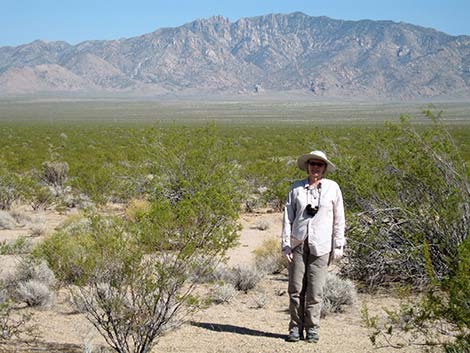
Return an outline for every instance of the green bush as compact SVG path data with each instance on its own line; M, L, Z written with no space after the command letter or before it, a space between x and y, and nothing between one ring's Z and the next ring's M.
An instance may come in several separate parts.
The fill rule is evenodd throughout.
M71 224L58 231L36 246L33 250L33 256L45 259L61 283L78 285L86 283L98 268L105 268L113 259L127 268L142 259L135 240L129 234L127 225L121 219L114 217L102 217L98 215L90 215L84 223L82 218L76 223Z
M21 236L11 241L5 241L7 240L0 241L0 255L12 255L25 254L30 252L32 247L32 244L30 240L23 236Z
M35 255L45 258L63 283L69 284L74 300L112 348L118 352L148 352L155 343L155 339L166 330L182 323L180 316L197 307L199 301L192 294L198 278L211 271L213 262L219 262L226 250L235 244L237 238L239 209L241 204L240 179L232 161L221 143L214 126L202 129L176 131L163 136L156 134L147 144L150 154L155 158L148 161L154 175L158 176L153 181L153 192L148 198L150 204L146 212L137 212L132 220L94 215L89 216L90 221L80 226L68 225L54 234L35 249Z
M189 244L197 248L187 250L200 252L209 255L231 247L235 244L239 227L237 221L243 198L243 185L238 167L230 154L230 148L218 137L216 127L210 126L206 128L194 129L181 129L156 136L146 144L153 150L153 159L147 162L150 167L152 174L156 176L152 181L153 191L149 198L152 205L150 211L142 215L139 225L140 243L147 247L149 251L168 249L176 249L182 245Z
M370 331L370 338L373 344L380 346L387 345L401 348L408 345L423 344L428 347L435 347L450 353L461 353L468 352L470 348L469 323L470 263L470 240L468 237L459 247L458 256L451 269L451 274L446 278L440 281L436 281L429 285L419 298L413 297L404 299L397 310L386 310L386 317L375 316L370 318L366 306L363 311L363 317Z
M422 298L403 303L398 310L386 310L387 318L371 317L364 311L365 320L371 330L370 338L375 345L384 344L399 347L410 344L424 344L428 347L439 347L448 352L468 352L470 348L469 332L470 260L470 240L469 236L470 213L470 195L468 178L469 172L447 130L431 112L426 111L425 115L432 119L432 129L419 130L403 119L400 125L389 126L389 132L400 144L386 144L378 150L381 156L375 163L374 175L362 174L364 183L351 192L348 197L355 197L356 217L350 229L350 262L342 271L373 287L394 282L408 283L421 286ZM368 190L372 183L381 179L382 183ZM370 160L364 160L361 166L371 167Z
M66 180L67 180L67 176L69 169L69 165L65 162L54 161L54 162L47 161L42 164L42 178L45 183L52 186L57 187L63 187Z
M13 203L20 200L22 196L22 188L21 177L15 173L13 173L0 161L0 210L9 210Z
M343 188L348 214L348 233L349 261L342 269L342 273L371 287L397 282L423 286L429 282L430 271L436 279L442 279L449 274L451 262L456 260L458 247L467 236L470 219L470 197L466 176L468 172L449 133L437 118L426 112L432 119L432 126L421 129L409 123L408 119L403 118L400 124L388 124L384 131L379 131L358 143L362 153L354 155L349 150L341 152L340 168L338 179ZM426 248L429 254L429 262L425 256ZM364 153L368 149L367 159Z

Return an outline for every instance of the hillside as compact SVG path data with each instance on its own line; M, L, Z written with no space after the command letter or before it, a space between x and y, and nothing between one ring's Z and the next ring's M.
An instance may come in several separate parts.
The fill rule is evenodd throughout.
M161 28L154 32L131 38L107 41L87 41L74 45L63 42L46 42L38 40L19 47L0 47L0 94L56 92L111 92L158 95L169 93L191 93L268 94L272 92L288 92L319 97L359 97L405 99L436 97L470 97L470 36L451 36L433 29L389 21L345 21L322 17L311 17L299 12L238 19L235 23L219 16L206 19L199 19L176 28Z

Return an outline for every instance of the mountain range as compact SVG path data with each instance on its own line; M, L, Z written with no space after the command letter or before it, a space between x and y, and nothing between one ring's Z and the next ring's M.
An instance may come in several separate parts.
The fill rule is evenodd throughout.
M438 97L470 98L470 36L452 36L436 30L401 22L364 20L356 21L337 20L326 17L313 17L298 12L289 14L276 14L240 19L234 22L220 16L196 20L176 28L164 28L136 37L112 40L94 40L72 45L62 41L48 42L38 40L25 45L0 47L0 95L50 93L126 93L148 95L181 94L197 94L201 93L266 95L285 92L304 96L323 97L353 97L399 99L403 100Z

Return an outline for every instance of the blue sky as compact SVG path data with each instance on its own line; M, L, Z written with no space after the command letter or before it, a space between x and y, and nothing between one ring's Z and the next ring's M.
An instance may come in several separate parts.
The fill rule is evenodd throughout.
M233 1L213 0L190 1L186 0L136 0L132 1L76 0L0 0L0 46L25 44L37 39L53 41L63 40L73 44L92 39L114 39L131 37L150 32L162 27L175 27L198 18L205 18L220 14L234 21L242 17L250 17L273 13L287 13L300 11L312 16L326 16L337 19L356 20L362 19L402 21L426 27L431 27L453 35L465 34L470 36L470 0L283 0L237 0Z

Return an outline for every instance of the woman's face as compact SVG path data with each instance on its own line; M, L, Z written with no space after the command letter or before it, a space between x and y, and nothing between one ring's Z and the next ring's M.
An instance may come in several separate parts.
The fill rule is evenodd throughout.
M309 176L314 178L317 179L323 177L323 175L326 169L326 164L324 161L317 159L312 159L307 162L308 172Z

